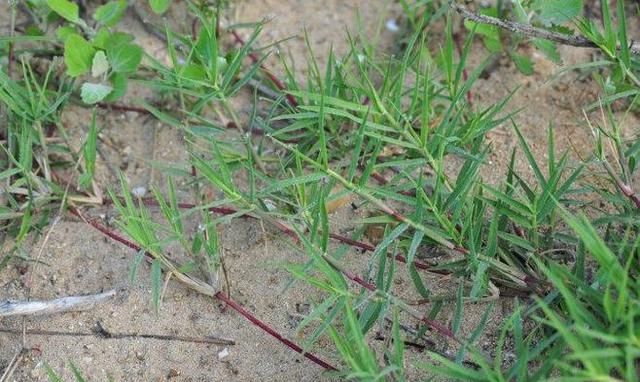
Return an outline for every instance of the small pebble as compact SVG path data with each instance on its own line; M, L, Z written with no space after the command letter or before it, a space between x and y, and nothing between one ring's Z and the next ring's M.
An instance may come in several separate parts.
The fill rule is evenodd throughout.
M400 29L395 19L390 19L385 23L387 30L394 33L399 31Z
M225 358L229 356L229 353L228 348L225 347L223 350L218 353L218 360L221 361L225 359Z
M274 202L268 199L265 199L264 202L265 206L269 212L272 212L276 210L277 208L277 207Z
M133 196L138 197L142 197L146 194L147 190L145 187L139 186L141 187L137 187L133 188L131 192Z

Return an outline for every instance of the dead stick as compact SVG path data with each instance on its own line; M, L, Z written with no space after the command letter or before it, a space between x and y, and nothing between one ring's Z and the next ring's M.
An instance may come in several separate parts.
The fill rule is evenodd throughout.
M134 112L142 114L152 114L147 109L140 107L123 104L110 103L104 102L97 102L97 106L103 109L105 109L117 111Z
M500 19L484 15L476 14L459 5L452 2L451 7L463 17L475 22L494 26L519 34L529 37L543 39L566 45L577 47L592 48L599 48L597 44L582 35L570 35L546 30L528 25ZM640 55L640 44L632 41L629 47L629 51L635 55Z
M159 340L209 344L226 345L235 345L235 340L215 337L201 337L203 338L179 336L150 334L124 333L112 333L108 332L106 335L102 332L94 332L90 333L86 332L72 332L60 331L38 330L27 330L26 335L58 336L73 337L96 337L103 339L134 339L138 338ZM22 334L22 329L16 329L0 328L0 333L18 334Z
M7 300L7 301L0 303L0 317L4 317L20 315L43 315L59 313L70 311L86 310L91 308L95 305L115 296L116 292L114 289L106 292L98 294L86 296L70 296L48 301L32 301L24 302Z
M26 354L27 350L23 346L18 353L16 353L0 378L0 382L4 382L9 381L13 374L17 368L21 361L23 356Z

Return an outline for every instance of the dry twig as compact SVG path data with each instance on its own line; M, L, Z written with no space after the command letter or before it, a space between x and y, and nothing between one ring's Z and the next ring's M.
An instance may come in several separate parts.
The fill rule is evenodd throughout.
M519 34L529 37L543 39L570 46L588 48L599 48L596 44L587 38L581 35L569 35L531 26L532 25L518 23L510 21L473 13L462 6L452 2L450 6L464 18L475 22L494 26ZM635 55L640 55L640 44L632 41L629 47L629 51Z
M4 317L20 315L42 315L60 313L70 311L86 310L91 308L96 304L103 302L116 294L116 290L112 290L99 294L84 296L70 296L48 301L27 301L21 302L8 300L4 302L0 303L0 317Z
M0 378L0 382L4 382L9 381L21 361L23 356L25 355L27 351L25 348L21 348L14 356Z
M166 341L171 341L195 343L223 345L235 345L235 340L216 336L194 337L170 335L135 333L120 333L108 331L98 322L92 332L79 332L40 330L27 330L27 335L52 336L77 337L97 337L103 339L146 339ZM22 329L0 328L0 333L21 334Z

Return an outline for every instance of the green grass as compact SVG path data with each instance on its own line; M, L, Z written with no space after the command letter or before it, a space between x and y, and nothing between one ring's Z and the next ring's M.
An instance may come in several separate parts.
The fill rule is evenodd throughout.
M305 351L315 352L324 338L322 350L340 360L335 375L354 380L408 380L416 375L467 381L556 380L597 381L636 380L640 351L640 287L638 283L640 210L636 169L640 153L639 136L625 137L612 107L613 101L627 101L628 113L636 112L639 61L629 50L623 2L616 2L617 25L607 2L602 2L602 24L578 17L566 24L598 45L600 58L577 68L599 67L592 75L601 86L600 103L583 107L601 110L602 120L584 123L594 134L593 155L578 161L567 152L558 154L555 142L556 126L548 126L546 158L538 158L513 118L518 111L509 108L510 95L486 108L473 104L467 95L494 57L492 52L475 68L467 63L477 38L487 39L487 31L472 24L459 45L453 32L454 15L443 1L402 2L408 24L401 51L389 57L361 34L347 35L348 53L310 52L306 82L298 84L290 62L283 62L285 90L274 87L276 98L256 102L248 125L244 125L230 101L253 81L271 83L261 67L265 56L252 63L253 48L264 25L257 23L243 47L231 49L218 40L216 15L225 11L195 2L189 6L201 26L195 37L166 29L170 66L148 56L130 81L162 93L176 107L168 108L141 102L152 116L183 135L189 151L189 164L163 164L172 179L165 188L153 190L155 207L132 197L125 181L108 193L118 213L118 227L151 256L152 291L150 299L156 309L161 309L162 272L167 272L190 287L211 297L224 288L223 263L216 228L242 216L251 216L284 232L281 238L301 254L300 261L281 265L293 276L290 284L306 283L318 291L311 311L299 325ZM61 203L84 200L53 175L62 169L75 171L78 189L97 194L94 180L98 130L95 105L81 150L71 150L59 116L80 86L51 66L46 74L36 74L24 60L11 77L4 66L0 72L0 95L7 120L0 176L7 200L0 208L1 230L15 238L13 249L0 260L1 267L23 260L16 254L27 235L41 231ZM364 242L367 226L382 226L384 234L373 250L356 258L348 242L336 243L328 205L347 196L369 216L355 221L350 241ZM505 124L519 143L508 163L499 164L503 178L490 184L479 175L492 149L486 134ZM560 16L534 5L500 17L546 23ZM487 330L497 299L511 299L513 307L496 333ZM420 343L427 339L447 342L447 352L435 347L414 355L406 343ZM429 273L447 278L456 289L445 295L427 281ZM487 306L475 327L468 328L468 306L475 303ZM517 38L502 52L516 60L515 48L529 40ZM481 340L486 334L498 338L492 351L482 349ZM176 195L189 193L197 205L185 209ZM53 127L62 144L50 144L44 128ZM187 219L197 220L202 228L193 234L185 228ZM523 158L532 174L518 172L515 159ZM212 206L235 209L221 217L210 213ZM221 119L232 121L239 134L228 134ZM182 257L169 256L168 246L181 247ZM371 339L381 329L386 339L381 346ZM400 289L394 282L403 274L411 281ZM224 197L208 201L206 190L214 190ZM323 70L313 54L327 54ZM24 43L21 35L6 40L12 44ZM160 212L162 219L151 219L152 207ZM448 255L425 259L424 252ZM505 31L491 38L504 39Z

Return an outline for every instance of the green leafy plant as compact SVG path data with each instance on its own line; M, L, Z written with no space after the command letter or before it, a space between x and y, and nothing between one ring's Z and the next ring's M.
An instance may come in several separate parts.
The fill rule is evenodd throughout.
M46 5L57 15L68 23L59 27L56 33L59 39L64 45L64 60L67 67L67 74L71 77L79 77L90 73L91 79L84 81L79 92L84 103L93 104L102 101L115 101L124 95L127 87L128 77L136 71L141 62L143 53L142 48L133 42L134 38L131 34L120 32L114 29L124 14L127 7L127 0L113 0L96 8L92 16L96 25L90 25L80 17L78 5L72 1L64 0L47 0ZM164 13L170 5L170 1L151 1L150 5L156 13Z

